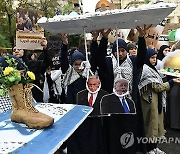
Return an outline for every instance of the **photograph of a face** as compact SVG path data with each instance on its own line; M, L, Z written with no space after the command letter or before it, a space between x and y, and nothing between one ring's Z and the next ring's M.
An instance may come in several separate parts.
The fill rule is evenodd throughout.
M115 95L119 96L123 96L129 94L129 81L123 78L119 78L115 79L114 83L114 87L113 92L114 90Z
M86 89L91 93L96 93L100 90L101 86L101 82L99 78L100 77L94 76L90 76L87 81L86 85Z

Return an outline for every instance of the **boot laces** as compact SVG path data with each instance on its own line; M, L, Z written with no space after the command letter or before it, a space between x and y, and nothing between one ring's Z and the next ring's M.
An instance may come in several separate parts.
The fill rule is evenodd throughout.
M33 85L28 85L30 86L26 85L25 88L25 93L24 94L26 99L25 103L26 101L25 105L27 109L32 111L36 113L39 112L32 104L32 98L33 100L32 95L32 91L31 90L33 87Z

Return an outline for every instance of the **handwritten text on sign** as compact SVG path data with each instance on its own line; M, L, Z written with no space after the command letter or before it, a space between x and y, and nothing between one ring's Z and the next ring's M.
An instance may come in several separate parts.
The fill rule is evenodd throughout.
M37 50L42 50L42 47L40 43L42 37L44 37L44 33L42 32L37 33L33 32L23 32L17 31L16 34L16 44L17 48L24 49L35 50L39 49Z

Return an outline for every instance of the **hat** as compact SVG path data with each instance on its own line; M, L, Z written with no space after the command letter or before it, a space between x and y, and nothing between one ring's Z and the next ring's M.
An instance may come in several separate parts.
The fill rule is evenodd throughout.
M85 61L83 60L85 60L85 57L81 52L77 51L75 52L71 55L71 63L74 63L74 61L79 60Z
M123 39L118 39L118 48L123 48L127 51L128 51L127 44ZM116 39L113 44L112 50L113 54L115 52L117 52L117 46Z

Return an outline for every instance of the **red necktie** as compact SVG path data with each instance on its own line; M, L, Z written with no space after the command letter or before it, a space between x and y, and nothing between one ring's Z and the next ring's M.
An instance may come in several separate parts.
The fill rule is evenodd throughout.
M91 94L91 95L88 102L90 107L92 107L93 99L93 94Z

